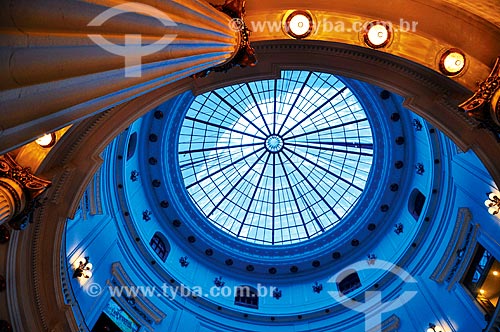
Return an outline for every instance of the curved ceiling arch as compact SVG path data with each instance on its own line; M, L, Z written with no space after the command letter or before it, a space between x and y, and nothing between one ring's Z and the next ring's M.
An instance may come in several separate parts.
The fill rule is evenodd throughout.
M249 78L275 77L281 68L285 68L291 63L310 69L322 70L367 81L402 95L407 99L406 107L423 117L450 137L464 150L472 148L480 158L495 180L500 183L500 170L496 161L500 151L500 147L486 130L475 129L456 109L456 105L468 96L468 90L451 80L433 71L392 55L350 45L321 42L300 43L292 40L263 42L255 45L260 55L260 63L258 67L232 71L226 74L213 74L206 78L194 81L189 78L146 94L103 114L84 121L72 127L41 166L39 172L44 175L61 174L56 187L51 191L47 206L37 214L34 226L27 231L16 234L17 249L11 251L9 260L17 265L14 271L32 270L31 278L35 281L36 287L15 287L20 291L11 300L19 302L17 308L25 308L30 312L37 312L31 317L39 317L37 322L21 322L35 326L46 326L59 313L69 309L61 302L61 287L53 282L59 278L60 272L59 260L53 257L43 257L46 252L58 252L64 225L61 218L68 215L68 211L74 211L78 195L84 191L93 172L100 164L99 154L115 137L136 119L173 96L190 89L199 93L230 82L239 82ZM67 322L58 323L71 329L73 323L69 317ZM71 163L82 165L77 169L71 169ZM33 308L32 298L37 299L37 308ZM29 277L18 282L25 284L30 282ZM76 199L60 200L67 195Z

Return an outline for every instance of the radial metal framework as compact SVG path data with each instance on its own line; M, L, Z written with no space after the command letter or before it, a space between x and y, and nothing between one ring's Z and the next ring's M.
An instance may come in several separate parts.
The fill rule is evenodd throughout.
M186 188L192 200L209 221L222 230L240 239L262 245L280 245L297 243L317 236L332 228L342 220L358 201L370 173L374 150L372 131L364 109L354 94L336 76L325 73L302 71L283 71L279 79L258 81L225 87L197 96L185 115L179 138L179 164Z

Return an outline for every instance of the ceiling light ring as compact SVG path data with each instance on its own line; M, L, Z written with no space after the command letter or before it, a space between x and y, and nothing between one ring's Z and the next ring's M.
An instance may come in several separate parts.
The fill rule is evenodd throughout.
M39 146L45 149L50 148L54 146L57 140L56 134L54 132L50 132L41 136L37 139L35 141Z
M386 47L390 45L393 39L394 31L392 23L385 21L379 20L375 20L366 23L361 31L362 39L367 46L374 49L378 49ZM385 38L382 42L377 42L373 38L375 34L375 38ZM385 28L385 33L384 30L376 31L377 27L381 27Z
M458 77L464 74L466 71L468 64L467 58L463 51L457 48L446 48L442 50L442 51L438 53L438 63L439 71L443 74L449 77ZM456 67L457 65L457 70L451 70L449 66L451 65L447 62L451 62L454 58ZM462 63L457 63L456 61L462 61Z
M283 23L283 29L286 34L293 38L298 39L303 39L309 37L312 33L315 27L314 21L313 17L309 11L301 10L296 10L286 15L285 14L285 19ZM307 19L308 25L308 29L302 33L299 33L299 31L294 31L294 24L293 20L301 17ZM302 26L298 26L297 28L302 29ZM305 23L302 21L298 21L298 23Z

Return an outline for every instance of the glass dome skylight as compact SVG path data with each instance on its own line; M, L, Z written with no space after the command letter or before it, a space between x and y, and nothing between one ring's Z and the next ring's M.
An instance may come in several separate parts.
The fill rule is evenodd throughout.
M193 202L211 223L223 231L242 240L264 245L281 245L297 243L318 236L338 224L357 202L364 188L370 172L374 150L372 132L365 111L354 94L336 76L325 73L302 71L283 71L280 79L260 81L234 85L212 91L196 97L186 114L181 129L178 148L179 164L186 188Z

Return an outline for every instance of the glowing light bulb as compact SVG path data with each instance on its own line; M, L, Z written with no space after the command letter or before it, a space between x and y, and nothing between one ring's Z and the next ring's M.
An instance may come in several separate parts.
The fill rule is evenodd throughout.
M48 148L52 147L55 143L56 141L56 137L54 133L48 133L50 134L46 134L38 138L35 142L43 148Z
M365 42L369 47L376 48L380 48L386 46L389 42L392 35L390 25L384 22L372 22L368 24L366 29L364 33L364 38Z
M453 76L457 75L462 72L465 67L466 62L465 55L459 50L455 49L451 49L446 51L441 58L440 64L440 68L443 73L448 76Z
M298 11L291 13L288 17L286 21L285 30L291 37L299 39L305 38L311 34L313 27L313 21L311 16L307 12L303 11Z

